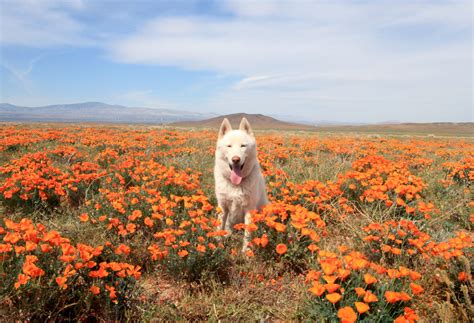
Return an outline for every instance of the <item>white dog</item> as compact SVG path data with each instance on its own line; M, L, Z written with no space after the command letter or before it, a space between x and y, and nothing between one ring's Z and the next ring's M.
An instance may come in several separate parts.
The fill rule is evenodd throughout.
M215 157L215 166L214 171L216 196L218 201L218 205L223 212L218 216L221 223L221 228L227 230L230 234L234 225L240 223L250 224L251 220L250 210L259 209L263 206L268 203L265 184L257 157L256 141L249 123L246 118L241 119L239 130L233 130L229 121L225 118L222 123L219 132ZM246 230L244 235L243 250L245 252L250 239L250 233Z

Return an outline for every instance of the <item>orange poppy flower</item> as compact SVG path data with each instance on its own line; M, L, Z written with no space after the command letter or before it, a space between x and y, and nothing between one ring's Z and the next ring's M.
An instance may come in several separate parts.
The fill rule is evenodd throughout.
M355 258L351 265L353 270L359 270L364 268L368 265L368 261L364 259L360 258Z
M178 252L178 255L182 258L186 257L189 253L188 252L187 250L182 250Z
M369 305L365 304L367 303L360 302L356 302L354 303L357 310L360 314L362 314L366 312L370 309Z
M414 295L416 295L420 294L424 292L424 288L423 287L419 285L414 283L410 283L410 287Z
M468 279L468 274L467 276L466 272L462 271L460 272L459 272L458 276L458 280L461 281L467 281Z
M312 287L309 291L315 295L320 296L325 292L325 287L321 284L319 282L315 282Z
M18 280L14 285L15 289L18 289L21 285L25 285L28 281L30 278L29 276L21 273L18 276Z
M377 282L377 279L373 276L372 275L367 273L367 274L364 275L364 280L367 285L373 284L373 283Z
M401 275L399 271L395 269L388 269L387 273L390 278L393 279L399 278Z
M306 276L305 282L306 280L306 282L318 280L321 274L321 271L309 270Z
M67 283L66 285L67 278L62 276L58 276L55 280L58 285L63 289L66 289L67 287Z
M6 253L11 251L12 249L12 245L10 244L0 244L0 253Z
M326 299L330 302L334 304L338 302L342 297L341 294L337 293L331 293L326 295Z
M363 288L357 287L355 289L356 293L359 297L364 296L366 292Z
M332 284L337 280L337 276L333 275L325 275L322 277L328 284Z
M324 262L320 264L321 268L326 275L332 275L337 269L336 265L326 262Z
M403 276L408 276L410 274L410 270L407 268L403 266L399 266L399 270L400 276L405 277Z
M402 291L402 292L399 293L400 300L405 301L410 301L412 299L411 296L410 296L406 293Z
M384 295L388 303L393 303L397 302L401 300L400 293L391 291L386 291Z
M422 275L419 273L415 271L410 270L409 274L410 278L411 279L415 281L416 280L418 280L422 278Z
M397 248L391 248L391 252L396 255L400 255L401 253L401 249Z
M284 244L278 244L276 247L276 252L280 255L282 255L286 253L288 249L286 245Z
M324 285L326 289L329 292L327 293L332 293L336 291L340 288L340 285L339 284L329 283Z
M262 234L261 241L261 245L262 247L266 247L267 246L269 239L268 241L268 237L265 233L263 236Z
M405 307L404 310L404 317L410 322L414 322L418 320L419 320L419 316L416 314L414 310L408 307Z
M115 299L117 297L115 287L107 285L105 285L105 287L109 292L109 296L111 299Z
M130 247L127 246L123 244L120 244L115 250L114 252L118 255L124 254L128 255L129 254L131 250Z
M84 213L79 216L81 222L86 222L90 219L89 218L88 214Z
M144 220L144 224L149 227L150 227L150 228L154 226L154 222L153 219L149 218L151 217L146 217Z
M378 300L377 296L375 295L370 291L366 291L363 299L365 303L377 302Z
M131 233L134 233L136 230L136 226L137 228L136 224L132 223L130 223L126 225L126 230Z
M277 232L284 232L286 228L286 226L284 224L280 223L275 223L275 226L274 227Z
M353 309L351 307L347 306L338 310L337 316L340 318L342 323L352 323L356 321L357 319L357 315Z
M108 276L109 274L109 273L104 267L100 267L98 270L92 271L89 272L89 276L93 278L103 278Z
M347 269L340 268L339 270L338 268L338 276L341 280L345 280L345 278L346 278L350 275L351 271Z

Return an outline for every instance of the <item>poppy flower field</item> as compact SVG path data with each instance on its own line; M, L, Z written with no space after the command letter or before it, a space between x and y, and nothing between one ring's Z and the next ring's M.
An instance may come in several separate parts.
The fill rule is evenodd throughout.
M0 319L33 320L194 320L261 320L355 322L473 321L474 141L470 138L452 137L257 131L258 155L266 183L270 204L253 212L251 225L237 224L232 235L219 229L218 210L214 192L213 166L217 130L187 130L148 126L34 125L3 124L0 130ZM251 231L252 239L246 254L241 253L243 230Z

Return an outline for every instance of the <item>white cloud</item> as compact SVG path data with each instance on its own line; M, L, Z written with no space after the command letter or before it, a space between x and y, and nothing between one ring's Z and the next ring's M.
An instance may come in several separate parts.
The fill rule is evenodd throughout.
M264 86L267 85L273 81L280 79L285 76L251 76L243 79L238 82L235 86L236 89L242 89L252 87Z
M303 114L314 111L329 119L333 116L344 120L375 121L380 118L423 121L446 120L472 120L471 40L466 35L472 27L471 6L470 1L432 2L330 2L258 1L230 1L223 4L223 9L234 14L234 18L206 17L195 16L159 18L145 23L135 34L110 44L109 53L115 60L128 63L170 65L193 70L210 70L224 74L242 75L242 80L208 101L210 108L224 112L241 110L285 113L289 110Z
M83 4L81 0L70 1L50 0L4 0L1 4L0 41L3 44L9 44L38 47L46 47L64 45L78 46L79 45L88 45L92 44L91 40L84 34L84 26L69 15L68 11L79 11L83 9Z

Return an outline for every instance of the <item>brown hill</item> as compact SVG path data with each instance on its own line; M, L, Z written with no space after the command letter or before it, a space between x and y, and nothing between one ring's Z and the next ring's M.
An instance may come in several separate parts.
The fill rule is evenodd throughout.
M198 121L187 121L171 123L170 126L185 127L210 128L218 129L220 126L224 118L228 119L234 128L238 127L243 117L247 118L253 129L259 129L264 130L271 129L294 130L312 130L316 129L312 126L293 123L281 121L271 117L260 114L236 113Z

